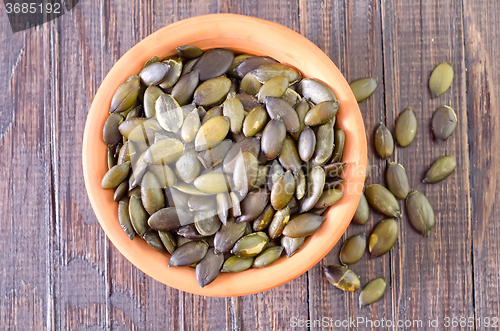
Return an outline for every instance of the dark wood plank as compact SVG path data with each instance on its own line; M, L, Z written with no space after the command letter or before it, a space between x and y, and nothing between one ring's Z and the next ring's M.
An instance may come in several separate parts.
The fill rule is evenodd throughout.
M500 319L500 263L498 259L500 255L500 242L498 235L500 228L498 221L498 207L500 199L497 191L500 186L499 159L496 149L500 142L500 117L495 110L500 104L497 95L500 84L500 72L497 65L500 46L497 32L500 27L497 17L500 10L499 3L490 1L468 1L464 2L465 57L467 68L467 87L468 101L466 105L468 120L470 168L472 215L472 230L474 278L475 311L476 323L477 330L484 329L486 318L495 318Z
M380 77L379 87L371 98L359 105L365 122L368 144L368 153L373 169L368 184L381 181L380 169L384 167L385 162L374 156L371 133L378 123L385 121L383 83L383 66L381 20L380 5L378 1L364 0L366 1L348 1L337 3L331 3L327 1L301 1L301 31L327 53L343 73L349 82L368 76ZM373 212L366 226L350 225L345 235L320 264L309 270L309 319L316 320L326 317L341 321L350 318L368 318L372 319L388 318L392 309L391 296L387 295L378 303L367 309L358 309L358 293L343 293L328 282L324 276L322 265L339 264L338 256L342 242L349 236L364 232L368 235L371 230L383 217ZM377 277L385 277L389 282L391 273L388 255L372 261L367 254L356 264L350 268L360 276L362 285ZM320 330L321 326L315 325L311 330Z
M391 159L400 163L406 168L412 190L418 190L426 195L434 208L437 223L428 238L424 238L412 228L405 213L400 222L401 228L399 242L392 251L391 260L393 274L391 292L394 302L392 314L394 320L422 320L425 324L430 319L438 319L441 327L445 317L474 317L471 254L470 192L468 176L469 172L468 136L462 12L461 1L437 1L415 2L383 0L382 5L385 77L385 93L387 124L392 131L398 114L411 105L418 121L418 133L414 142L406 148L396 148L395 155ZM430 127L433 111L442 104L450 105L456 111L459 123L453 136L446 142L438 143L434 140ZM450 61L453 65L455 74L452 86L444 95L432 100L428 87L428 80L434 67L444 61ZM421 183L429 166L438 158L446 154L456 156L458 165L456 171L446 180L435 185Z

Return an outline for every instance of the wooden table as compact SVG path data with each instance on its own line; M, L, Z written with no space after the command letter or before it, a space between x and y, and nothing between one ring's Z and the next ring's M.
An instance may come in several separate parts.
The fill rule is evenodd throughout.
M487 319L500 325L500 219L498 210L500 182L500 103L497 98L500 81L499 3L494 0L433 1L373 0L329 1L325 0L271 1L202 0L180 1L99 1L81 0L74 10L51 23L12 35L4 8L0 5L0 34L3 46L0 50L0 193L0 238L2 245L0 268L0 324L3 329L36 330L108 330L287 330L302 320L332 319L333 323L358 318L423 323L421 330L442 330L447 320L474 321L469 329L484 330ZM408 106L413 107L418 119L419 129L416 140L407 148L397 148L392 159L406 166L412 188L426 194L434 207L437 223L429 238L421 237L403 216L399 240L389 254L371 261L367 255L351 268L361 276L362 284L376 277L386 277L389 288L381 301L365 309L358 309L358 293L346 294L333 287L324 277L320 266L338 262L339 244L320 263L305 274L278 288L252 296L225 299L195 296L172 289L146 276L125 259L106 238L91 208L84 188L81 161L81 145L86 115L98 87L114 63L132 46L157 29L184 18L216 12L240 13L278 22L306 36L328 55L350 81L367 76L380 77L379 88L369 100L360 104L365 122L373 171L368 183L383 183L385 163L373 154L372 131L382 121L392 130L397 115ZM432 110L445 103L456 110L459 125L448 142L437 144L430 131ZM455 72L452 88L444 95L431 101L427 85L432 68L442 61L452 61ZM446 181L434 185L422 184L423 173L436 158L445 154L456 155L458 168ZM373 212L366 227L349 226L347 236L370 230L384 217ZM439 322L439 328L427 327L430 319ZM331 329L348 329L345 323ZM316 325L310 330L327 329Z

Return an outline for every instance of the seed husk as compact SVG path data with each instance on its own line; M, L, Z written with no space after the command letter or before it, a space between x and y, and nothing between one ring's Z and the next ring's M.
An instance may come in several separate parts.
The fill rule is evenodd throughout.
M198 85L199 81L199 73L196 69L182 76L172 89L171 96L177 101L180 106L186 105L192 98L195 90Z
M295 196L297 200L301 200L305 195L307 182L306 181L306 177L302 169L300 169L297 174L296 176L295 174L296 187Z
M287 205L284 208L276 211L270 224L269 223L268 233L270 238L272 239L276 239L280 237L282 233L285 226L286 226L290 219L290 209Z
M435 98L443 94L448 90L452 83L454 75L453 67L451 63L447 61L445 61L436 66L431 74L429 81L429 88L431 93L431 97Z
M143 160L144 162L152 164L168 164L176 161L183 155L184 149L184 144L180 140L173 138L167 138L158 141L149 147L149 148L144 155Z
M332 156L331 163L337 163L341 161L342 159L344 146L345 144L345 133L343 129L335 129L334 134L334 147Z
M328 207L336 203L340 200L344 193L340 190L334 188L332 189L324 190L318 201L314 207L315 208L323 208Z
M202 211L195 212L194 220L194 224L196 229L198 233L204 236L212 236L218 231L221 226L221 222L218 217L215 209L210 210Z
M226 139L213 148L202 151L197 155L198 159L206 169L210 169L216 166L222 162L230 149L234 144L230 139Z
M308 162L311 158L315 150L316 142L316 136L313 130L307 125L303 130L299 137L298 144L298 150L300 158L305 162Z
M163 63L167 64L169 67L167 74L165 78L159 85L162 89L168 89L175 85L176 83L179 79L182 72L182 67L183 65L181 59L177 56L171 56L163 61Z
M177 248L170 258L169 267L174 266L188 266L197 263L202 260L205 256L208 250L208 244L203 241L192 241L188 242Z
M139 94L140 86L140 78L136 75L131 75L125 82L120 85L114 94L111 102L110 113L121 112L127 109L132 106L137 99Z
M351 89L355 97L357 102L359 103L369 98L373 94L376 89L378 85L378 81L379 81L378 77L367 77L355 81L350 84Z
M135 234L136 234L131 222L129 212L129 203L126 199L119 201L118 208L118 217L120 225L131 241L135 236Z
M262 107L258 106L258 107L253 108L244 120L243 125L242 131L246 137L252 137L263 129L266 124L268 120L268 116L266 111Z
M236 242L243 237L247 226L246 223L235 223L234 219L228 219L226 223L222 225L215 235L214 242L215 252L220 253L225 253L231 250Z
M234 186L235 190L239 192L241 196L246 196L248 192L254 185L256 181L258 172L258 163L257 159L255 155L249 151L246 151L238 155L234 165L234 171L233 176Z
M139 74L142 84L148 86L157 85L162 82L166 75L169 68L167 64L160 62L155 62L143 68Z
M201 191L207 193L211 194L215 194L225 192L229 189L228 184L226 177L223 173L212 172L200 176L196 178L194 182L194 186Z
M394 141L391 133L386 126L381 122L374 133L374 143L375 149L377 153L382 159L386 159L390 157L393 153L394 149Z
M275 212L275 211L271 205L272 204L269 204L260 215L260 216L253 221L253 230L256 231L261 231L265 229L271 222L273 219Z
M323 266L324 272L327 279L331 284L344 291L351 292L357 291L360 287L360 281L357 275L352 271L343 266L337 265L331 265L327 266Z
M379 300L383 295L385 291L387 283L384 278L378 278L371 281L361 290L359 298L359 303L360 309L375 302Z
M411 107L409 107L400 114L396 123L395 128L395 137L397 141L401 147L405 147L409 145L414 139L416 135L418 126L416 117Z
M289 84L288 78L285 76L279 76L270 79L262 85L258 91L257 97L260 103L267 103L267 97L274 97L281 98L284 94L288 88ZM246 76L250 75L256 77L251 74L247 74ZM257 78L254 79L258 82ZM250 94L256 94L254 93L247 93Z
M293 238L304 237L314 234L319 228L325 219L323 216L317 215L310 213L304 213L299 215L293 216L283 230L283 235Z
M149 216L142 204L141 199L131 195L129 202L129 214L130 220L135 231L138 235L142 237L150 228L148 225L148 218Z
M259 56L251 56L247 58L240 62L240 64L236 66L234 70L237 75L241 78L243 78L250 72L255 69L264 64L277 63L277 61L269 57Z
M436 109L433 115L432 120L432 127L433 133L435 137L438 141L443 141L448 139L453 133L457 125L457 117L453 109L445 105L443 105Z
M300 159L296 144L294 140L288 135L283 143L281 152L278 158L281 165L286 169L294 173L295 174L301 169L302 165L301 159Z
M169 231L160 231L158 232L160 239L167 250L170 254L173 254L177 247L177 241L174 235Z
M303 199L301 204L300 211L302 213L306 212L314 207L322 195L325 184L325 172L323 168L319 166L316 166L311 169L307 175L307 186L306 193Z
M223 115L229 119L231 132L238 134L237 133L241 132L242 127L244 118L245 118L243 105L239 99L235 97L235 95L232 91L228 96L223 106Z
M305 125L312 126L321 125L326 123L331 120L335 117L339 110L338 101L325 101L316 105L308 111L304 119Z
M252 95L256 95L259 91L263 84L258 81L251 73L247 73L243 78L240 83L240 90L244 93Z
M310 110L310 106L308 101L304 98L298 104L295 108L296 111L299 118L299 122L300 124L299 129L297 132L291 133L291 135L295 140L299 139L301 133L304 129L306 126L304 122L305 117L309 110Z
M301 80L302 74L295 68L289 65L284 64L280 63L270 63L266 64L263 64L250 72L262 83L265 83L271 79L276 77L283 76L287 76L290 86Z
M184 152L184 154L176 161L175 165L176 173L180 179L187 183L191 183L197 178L201 171L201 165L197 157L196 153L193 149L189 149Z
M255 232L247 235L237 241L230 252L240 257L252 257L256 256L260 253L265 250L269 242L269 237L263 232Z
M434 212L432 207L425 195L417 191L413 191L406 199L406 207L407 211L410 221L414 228L418 231L424 236L428 236L435 224Z
M181 107L177 102L171 95L167 94L162 94L157 100L155 105L156 117L158 122L163 129L169 132L177 133L181 127L183 123L184 116Z
M224 258L223 254L219 254L215 253L213 248L209 248L205 256L196 266L196 274L197 280L201 288L202 288L211 283L219 274L222 266L224 262Z
M230 127L228 118L224 116L217 116L210 119L202 125L196 136L195 141L195 150L200 151L212 148L216 146L226 137Z
M238 272L243 271L248 269L252 266L254 258L252 257L246 258L242 258L235 255L233 255L226 260L223 265L221 272Z
M202 51L199 47L188 45L184 45L186 46L179 46L176 48L178 53L178 56L187 59L192 59L200 57L203 53L203 49Z
M255 220L263 211L267 205L269 200L269 191L265 188L258 188L260 189L255 189L249 192L246 197L242 200L240 204L241 208L241 216L238 217L237 222L247 222Z
M264 154L269 161L277 157L281 151L284 141L286 137L286 127L281 118L278 116L267 123L264 129L261 139L261 148Z
M436 183L441 181L448 177L455 169L457 164L456 165L456 160L455 156L443 156L435 161L432 165L427 172L425 177L423 181L425 183Z
M382 186L378 184L371 184L366 187L365 191L365 195L368 202L370 206L384 215L391 217L401 217L400 207L396 198L389 190Z
M334 144L334 120L330 120L324 124L320 125L316 133L316 142L315 151L313 155L312 161L313 165L322 165L326 163L330 158L333 152Z
M117 203L119 201L124 197L125 197L128 191L128 183L125 179L115 190L113 198Z
M114 113L109 116L104 125L103 132L103 139L107 146L114 146L122 141L122 135L118 129L119 125L123 122L123 116L119 113Z
M205 211L214 210L216 207L216 201L214 197L215 196L209 195L211 196L191 196L188 201L188 204L189 210L198 212L199 211Z
M144 207L147 212L151 215L165 206L164 194L161 186L159 181L153 173L148 171L143 177L141 184L141 200Z
M286 253L287 258L289 258L295 254L302 246L305 240L305 237L296 238L292 238L284 236L282 236L281 239L281 244L284 248Z
M279 210L285 208L285 207L293 196L295 192L295 179L289 170L282 175L278 178L272 187L270 198L271 204L275 210Z
M386 178L387 188L399 199L405 199L409 193L410 189L406 172L403 166L394 162L388 164L386 171Z
M232 84L230 79L222 76L220 77L212 78L204 82L197 87L194 93L194 102L198 105L206 106L220 103L225 99L230 90ZM200 80L202 80L201 73L200 74Z
M278 117L282 119L287 131L291 133L296 132L300 129L300 123L297 112L283 99L278 97L266 97L266 109L271 119Z
M354 215L351 221L359 225L363 225L367 223L369 215L369 205L364 193L361 196L358 206Z
M398 237L399 231L399 224L397 220L390 218L391 219L386 219L377 224L370 236L369 243L369 251L372 257L377 257L381 256L385 254L392 248L396 241Z
M155 109L156 103L158 99L164 92L157 86L149 86L146 90L144 94L144 97L143 104L145 116L148 118L152 118L156 116L156 111Z
M112 168L107 171L102 180L101 187L104 189L112 189L117 187L125 180L126 180L131 168L131 162L126 162L121 164L113 166Z
M338 101L334 93L329 86L322 82L316 79L309 78L305 78L299 82L297 92L303 96L303 98L308 100L312 102L317 105L318 104L327 101Z
M357 262L361 259L366 249L366 235L363 233L349 237L343 244L340 251L340 260L342 264L347 265L355 264Z
M272 246L274 247L269 247L267 248L261 253L257 256L255 258L253 262L253 267L256 268L262 268L268 266L278 260L282 253L284 248L281 246Z

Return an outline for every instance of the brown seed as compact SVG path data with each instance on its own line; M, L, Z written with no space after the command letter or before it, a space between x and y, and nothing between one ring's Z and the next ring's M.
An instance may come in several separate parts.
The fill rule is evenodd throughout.
M385 279L381 278L376 278L378 279L373 280L366 285L362 290L359 297L359 303L360 309L375 302L379 300L383 295L385 291L387 283L386 283Z
M202 241L196 242L195 240L190 242L186 243L176 249L174 253L171 255L170 260L168 266L188 266L197 263L202 260L205 256L207 252L208 248L208 244Z
M427 172L425 177L423 181L425 183L436 183L441 181L448 177L455 170L456 166L456 160L455 156L443 156L435 161Z
M271 119L278 117L282 119L287 131L291 133L296 132L300 129L300 123L299 118L297 113L284 99L276 97L266 97L266 109Z
M325 101L318 104L309 110L304 119L304 124L310 126L314 126L324 124L333 119L339 110L338 101Z
M317 208L323 208L328 207L336 203L340 200L344 193L340 190L336 189L332 189L324 190L318 201L314 207Z
M405 147L409 145L414 139L416 135L417 131L417 121L414 113L411 107L409 107L400 114L396 123L395 128L395 137L400 146Z
M284 248L287 256L287 258L289 258L295 254L302 246L305 240L305 237L297 238L290 238L282 235L281 240L281 244Z
M303 130L299 137L298 144L298 150L300 158L305 162L308 162L311 158L314 152L316 144L316 136L313 130L307 125Z
M323 168L319 166L314 166L309 172L307 176L307 186L306 193L302 201L300 211L302 213L306 212L313 208L321 197L325 184L325 172Z
M282 246L272 246L274 247L269 247L261 253L256 257L255 258L253 262L253 267L256 268L260 268L268 266L278 260L281 255L283 248Z
M410 189L406 172L403 166L394 162L388 164L386 171L386 181L388 189L399 199L405 199L409 193Z
M286 169L293 172L295 174L301 169L302 165L301 159L300 159L298 150L295 141L291 137L287 136L283 144L281 152L278 159L282 166Z
M357 102L359 103L369 98L373 94L376 89L378 85L378 81L379 81L378 77L367 77L355 81L350 84L351 89L355 97Z
M400 207L396 198L389 190L382 186L378 184L371 184L366 187L365 191L365 195L370 206L384 215L391 217L401 217Z
M374 133L374 143L375 149L378 155L383 159L389 158L393 154L394 148L394 141L391 133L383 123L380 123Z
M267 204L269 200L269 193L266 188L262 188L258 189L255 189L249 192L245 198L240 202L241 208L241 216L238 217L237 222L247 222L252 221L258 217L263 211Z
M284 94L288 88L289 84L288 78L285 76L278 76L270 79L261 86L258 92L257 99L262 103L266 103L268 97L274 97L281 98ZM247 74L245 77L249 75L256 77L251 74ZM256 94L254 93L247 93L250 94ZM254 79L258 82L256 78Z
M361 198L355 213L353 217L352 222L357 223L355 224L363 225L367 223L369 215L369 206L366 198L364 194L363 195L362 193Z
M325 219L325 217L317 215L310 213L305 213L295 216L293 216L283 230L283 235L293 238L304 237L314 234L319 228Z
M360 287L360 281L358 277L355 273L343 266L337 265L331 265L329 266L323 266L324 272L326 277L329 282L338 288L344 291L351 292L357 291Z
M102 180L101 187L104 189L112 189L118 187L127 177L130 171L131 162L127 162L117 165L116 165L107 171Z
M366 235L363 233L356 235L352 236L345 241L342 246L340 252L340 260L342 264L347 265L355 264L357 262L361 259L366 249Z
M266 127L264 129L261 140L261 148L265 156L270 160L271 160L277 157L281 151L284 141L286 137L286 127L281 118L277 117L267 123Z
M119 201L118 208L118 217L120 225L131 241L135 236L135 234L136 234L131 222L129 212L129 203L126 199Z
M249 114L245 118L243 124L243 129L242 127L243 132L246 137L252 137L263 129L268 119L267 112L263 108L259 106L252 109Z
M234 58L233 52L229 50L220 48L212 49L207 51L202 55L194 66L193 70L199 70L199 77L201 81L205 81L222 75L228 70L232 63Z
M316 143L315 150L312 161L313 165L322 165L326 163L330 158L333 152L334 142L334 120L330 120L324 124L320 125L316 133Z
M230 79L222 76L220 77L212 78L205 81L197 87L194 93L194 100L195 104L205 106L217 104L223 101L226 97L230 90L232 84ZM204 80L201 77L201 72L200 75L200 80Z
M261 231L265 229L271 222L273 219L275 212L276 211L272 208L271 204L269 204L260 215L257 219L254 220L253 225L253 230L256 231Z
M224 258L223 254L219 254L215 253L213 248L209 248L205 256L196 266L196 274L197 280L201 288L202 288L214 281L219 274L222 266L224 262Z
M122 135L118 129L119 125L123 122L123 116L118 113L114 113L109 116L104 125L103 132L103 139L107 146L114 146L122 141Z
M230 92L223 106L223 115L229 119L230 123L230 128L231 132L236 133L236 134L240 132L242 128L244 117L245 118L243 105L239 99L235 97L235 93Z
M372 233L369 240L369 251L372 257L377 257L381 256L385 254L392 248L396 241L398 237L399 231L399 224L397 220L390 218L392 219L386 219L377 224Z
M447 61L445 61L436 66L433 71L430 77L429 82L429 88L431 92L431 97L435 98L443 94L448 90L452 83L454 75L453 67L451 63Z
M414 228L418 231L424 236L428 236L435 224L435 220L434 213L433 209L425 195L417 191L413 191L406 199L406 207L407 211L410 221Z
M195 150L200 151L212 148L216 146L226 137L230 127L228 118L224 116L218 116L212 118L203 124L197 134L195 140Z
M282 175L278 178L272 187L270 198L271 204L275 210L279 210L285 208L285 207L293 196L295 192L295 179L289 170Z
M457 117L453 109L447 106L443 105L436 109L433 115L432 120L432 127L433 133L435 137L438 141L443 141L448 139L453 133L457 125Z
M195 90L198 85L199 81L199 73L196 69L182 76L172 89L171 96L177 101L179 105L183 106L187 104L192 98Z
M226 224L223 224L217 233L215 234L214 243L215 252L220 253L224 253L230 251L233 247L236 242L244 235L246 227L246 223L235 223L234 219L228 219Z
M136 75L132 75L123 83L118 87L112 98L110 110L110 113L121 112L127 109L132 106L137 99L139 93L140 87L140 78Z
M331 161L331 163L337 163L341 161L342 159L344 146L345 144L345 133L343 129L335 129L334 134L334 146L333 153Z
M295 68L289 65L284 64L280 63L267 63L269 64L264 64L253 70L251 72L261 83L265 83L271 79L280 76L287 76L290 86L301 80L302 74Z
M276 239L280 237L282 233L285 226L286 226L290 219L290 208L287 206L284 208L276 211L276 212L270 224L268 229L269 237L272 239Z

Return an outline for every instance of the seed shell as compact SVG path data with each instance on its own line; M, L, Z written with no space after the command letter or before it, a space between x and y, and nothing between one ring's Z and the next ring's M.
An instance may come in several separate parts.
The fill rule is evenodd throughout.
M107 171L102 180L101 187L104 189L112 189L117 187L125 180L126 180L131 168L131 162L130 161L114 166Z
M292 238L284 236L282 236L281 239L281 244L284 248L287 256L287 258L289 258L295 254L302 246L305 240L305 237L296 238Z
M120 225L131 241L135 236L135 231L132 225L129 214L129 203L126 199L119 201L118 208L118 217Z
M317 105L318 104L327 101L338 101L333 91L324 83L316 79L309 78L305 78L299 82L297 92L303 96L306 99L312 102Z
M293 216L283 230L283 235L293 238L304 237L314 234L319 228L325 219L325 217L317 215L310 213L305 213L295 216Z
M252 266L254 258L253 257L247 258L242 258L238 256L234 255L233 255L226 260L223 265L221 272L238 272L243 271L248 269Z
M327 279L331 284L344 291L351 292L357 291L360 287L360 281L357 275L352 271L343 266L339 265L331 265L327 266L323 266L324 272Z
M197 280L201 288L202 288L214 281L219 274L222 266L224 262L224 258L223 254L219 254L215 253L213 248L209 248L205 256L196 266L196 274Z

